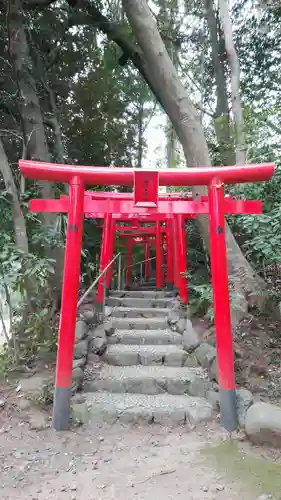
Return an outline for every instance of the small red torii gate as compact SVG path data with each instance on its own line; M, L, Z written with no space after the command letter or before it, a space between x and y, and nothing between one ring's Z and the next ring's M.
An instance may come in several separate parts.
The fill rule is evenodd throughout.
M220 388L221 420L222 424L230 432L237 428L237 416L231 323L228 283L227 262L224 214L229 213L262 213L262 202L233 201L224 197L224 184L268 181L274 173L274 164L219 167L191 168L183 170L173 169L156 171L121 168L95 167L53 164L49 163L20 160L19 165L22 174L29 179L69 183L69 198L57 200L32 200L31 207L33 211L64 212L68 213L61 314L60 320L53 418L53 425L56 430L64 430L68 428L72 377L72 366L79 282L83 219L84 213L97 214L116 214L122 219L123 213L140 220L143 214L151 213L159 222L164 215L184 215L188 213L198 214L202 213L209 214L210 228L210 250L215 318L218 373L218 380ZM158 185L171 186L191 186L204 185L208 186L208 201L162 201L158 194ZM99 185L134 186L134 199L130 201L113 199L108 204L108 200L91 200L90 196L85 195L85 184Z

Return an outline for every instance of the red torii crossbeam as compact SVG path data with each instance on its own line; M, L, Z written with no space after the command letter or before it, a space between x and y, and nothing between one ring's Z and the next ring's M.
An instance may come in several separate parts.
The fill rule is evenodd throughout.
M69 183L69 200L61 200L45 201L44 211L64 211L68 213L68 218L61 314L59 333L58 353L53 418L53 425L56 430L63 430L68 428L72 375L72 364L79 280L83 217L84 212L92 212L93 203L96 211L98 200L87 201L84 192L86 184L97 185L134 186L134 192L139 194L133 201L121 200L119 207L124 213L139 217L144 213L163 214L209 213L210 223L210 241L216 336L218 379L220 388L221 422L227 430L232 431L238 427L237 414L230 309L228 282L224 214L234 212L226 210L229 203L224 197L224 184L267 181L273 176L274 164L197 168L181 170L177 169L158 170L156 177L149 171L143 171L145 175L140 178L137 171L133 169L63 165L20 160L19 165L23 175L31 179ZM155 196L155 186L148 187L149 183L170 186L191 186L204 185L208 186L208 202L179 202L186 205L174 206L177 202L163 201ZM111 199L109 211L107 200L103 206L103 214L115 213L121 215L116 204L117 200ZM40 200L41 204L37 201L32 204L37 204L37 210L41 211L44 200ZM147 207L149 200L157 206ZM233 213L246 213L240 210ZM244 209L243 202L238 202ZM189 203L194 203L192 209ZM255 208L254 213L260 213Z

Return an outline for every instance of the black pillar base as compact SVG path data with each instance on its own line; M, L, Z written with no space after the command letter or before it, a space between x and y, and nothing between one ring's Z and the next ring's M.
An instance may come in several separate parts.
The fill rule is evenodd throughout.
M63 431L68 430L69 426L70 403L72 391L71 387L69 388L60 387L56 387L54 397L53 416L52 420L53 428L57 431Z
M221 424L228 432L232 432L237 429L238 425L237 403L236 394L236 389L230 390L220 389L220 406Z

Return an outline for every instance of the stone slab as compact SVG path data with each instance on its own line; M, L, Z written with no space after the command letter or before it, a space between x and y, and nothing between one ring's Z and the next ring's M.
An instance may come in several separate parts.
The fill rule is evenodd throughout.
M170 298L174 297L174 293L171 291L155 291L133 290L127 290L125 291L112 291L110 292L110 296L115 297L121 297L150 298L159 298L168 297Z
M167 322L166 318L157 317L151 318L115 318L117 317L111 319L111 323L112 327L116 329L138 330L151 329L149 330L163 329L167 329Z
M137 307L144 308L169 308L173 302L173 298L155 298L149 297L151 298L129 297L109 297L107 300L107 305L115 307L117 306L137 308Z
M148 345L162 345L173 344L180 345L182 342L182 336L172 331L163 329L161 330L123 330L119 329L121 330L116 330L114 334L107 339L108 344L113 344Z
M85 392L102 392L106 391L116 393L126 392L130 393L147 394L154 394L168 393L176 395L182 395L186 394L203 397L207 393L210 384L205 379L205 374L203 370L199 368L194 368L162 366L144 366L140 365L134 366L118 366L104 365L94 379L85 381L84 388Z
M185 425L192 426L211 420L213 416L212 406L204 399L187 396L177 396L166 394L157 395L153 396L149 395L133 394L112 394L111 393L99 393L85 394L86 400L83 404L72 404L72 410L75 418L84 423L101 423L106 422L111 424L117 421L134 424L147 424L154 423L171 426Z
M132 345L117 344L115 345L109 345L103 358L108 364L119 366L130 366L139 364L147 366L150 365L183 366L187 355L180 346L176 345Z
M111 315L113 319L114 317L127 318L154 318L158 317L162 318L169 315L169 309L165 308L144 308L122 307L116 307L112 309Z

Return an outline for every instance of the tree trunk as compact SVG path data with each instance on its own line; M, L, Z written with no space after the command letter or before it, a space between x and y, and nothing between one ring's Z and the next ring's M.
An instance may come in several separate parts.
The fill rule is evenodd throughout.
M141 49L140 55L146 76L164 108L174 126L183 148L188 167L210 167L211 162L203 129L200 123L199 117L186 89L181 82L164 45L146 0L123 0L123 5L134 34ZM233 328L244 315L248 308L248 294L254 293L262 287L265 288L265 284L262 280L258 280L249 264L243 255L228 226L226 225L228 253L228 265L231 285L237 292L237 305L233 304ZM208 249L209 247L209 227L208 216L199 216L199 221L202 235ZM201 186L193 189L194 199L206 194L206 189Z
M18 91L18 99L24 137L26 148L26 158L49 162L51 160L48 148L41 109L36 87L36 83L32 75L32 61L30 57L28 44L25 32L23 20L23 12L20 0L6 0L9 54L14 71L15 79ZM58 248L47 253L50 257L54 258L57 262L55 275L51 279L51 287L56 289L59 293L61 289L61 282L62 270L61 260L62 248ZM43 181L38 182L43 198L53 198L53 188L52 183ZM56 214L48 213L44 213L42 219L46 230L53 228L57 217Z
M142 168L143 154L143 140L144 142L143 133L143 129L144 109L144 105L141 97L140 96L138 111L138 115L137 119L138 125L138 147L137 145L138 151L137 166L138 168Z
M228 3L227 0L218 0L219 8L222 25L225 41L225 45L229 63L231 75L231 90L232 110L234 119L236 147L236 164L246 164L246 153L247 149L246 145L243 113L240 95L240 66L238 57L234 46L232 28L228 7Z
M205 0L205 15L210 35L211 48L216 88L216 108L214 116L214 126L218 142L221 161L223 165L230 165L235 163L234 153L231 136L229 118L229 106L226 85L226 78L222 59L220 54L221 50L220 43L219 44L220 33L218 33L218 25L213 6L213 0Z
M12 201L11 205L12 215L15 236L16 248L24 254L29 254L29 246L25 219L21 209L16 186L14 180L13 174L8 161L1 139L0 140L0 168L4 181L5 187L10 196ZM33 279L29 277L25 277L24 284L25 282L25 287L27 303L26 309L30 312L34 309L36 298L36 285ZM5 277L3 274L2 279L5 291L8 306L10 313L10 329L12 329L12 306L10 296L10 292L5 282ZM14 338L15 355L17 351L17 347Z
M0 140L0 167L1 171L4 181L6 190L11 197L12 201L12 206L11 204L13 222L15 234L15 239L17 248L26 254L28 254L29 250L28 240L25 219L23 214L21 208L16 187L11 169L9 165L7 157L5 153L1 139Z

